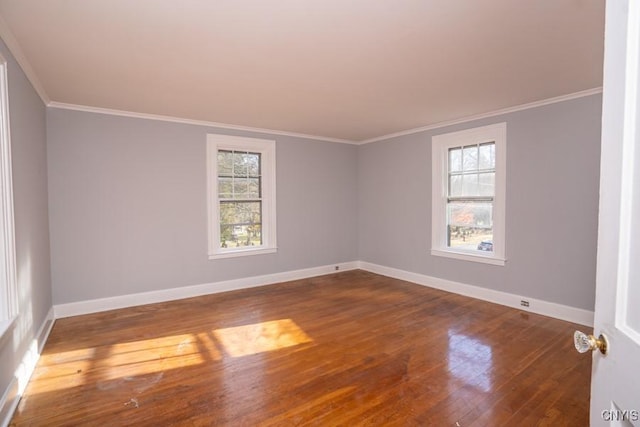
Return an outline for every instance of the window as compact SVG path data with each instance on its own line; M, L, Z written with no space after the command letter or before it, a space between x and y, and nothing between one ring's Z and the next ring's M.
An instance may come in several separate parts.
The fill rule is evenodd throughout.
M255 254L276 252L275 183L275 141L251 138L209 134L207 141L209 211L209 258L213 259Z
M505 185L506 151L506 123L491 125L432 137L432 169L433 173L432 202L432 254L466 260L501 265L505 264Z
M18 313L14 230L11 160L11 148L9 128L9 120L6 61L0 55L0 337L10 327L11 323Z

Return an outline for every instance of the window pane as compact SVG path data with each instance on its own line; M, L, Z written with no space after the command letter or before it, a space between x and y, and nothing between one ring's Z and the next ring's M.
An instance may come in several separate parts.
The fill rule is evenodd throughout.
M224 199L228 198L232 198L233 195L232 178L218 177L218 197Z
M225 248L230 248L248 246L258 246L262 244L261 227L261 202L220 202L220 247Z
M247 198L260 198L261 196L261 178L248 178Z
M449 149L449 172L458 172L462 170L461 157L462 153L462 149L458 148L454 149Z
M258 153L246 153L245 157L247 161L248 169L248 175L254 177L261 176L260 163L261 165L260 159L261 155Z
M251 246L258 246L262 245L261 224L255 224L251 225L221 225L221 237L220 248L237 248Z
M460 175L450 175L449 178L449 197L458 197L462 196L462 176Z
M242 199L247 198L248 184L247 180L242 178L236 178L234 181L233 186L234 194L234 198L238 199Z
M478 169L478 145L468 146L463 148L463 171L474 171Z
M233 153L229 151L218 151L217 164L218 162L218 175L224 175L228 176L232 175L233 171Z
M479 169L495 169L495 143L484 144L480 145L479 150Z
M235 178L232 185L233 195L228 196L228 198L241 199L259 199L261 196L261 178ZM220 194L220 198L224 198L221 192ZM223 178L219 178L219 181L225 179Z
M224 225L249 225L259 223L261 223L261 202L257 201L252 201L250 202L220 202L220 222Z
M247 161L246 163L245 157L246 153L234 152L233 167L234 168L233 172L234 176L239 176L246 177L248 172Z
M467 175L462 175L462 196L466 196L471 197L479 195L478 182L478 174L471 174Z
M492 208L492 203L482 202L452 202L447 205L447 212L448 246L460 249L484 251L493 251Z
M489 173L485 173L479 174L479 191L478 196L494 196L495 192L495 172L491 172Z

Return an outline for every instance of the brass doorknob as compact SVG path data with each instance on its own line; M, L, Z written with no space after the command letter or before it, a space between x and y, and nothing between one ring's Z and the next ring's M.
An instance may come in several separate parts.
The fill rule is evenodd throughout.
M584 353L590 350L594 351L598 348L602 354L606 354L608 350L608 341L604 335L600 334L598 338L592 335L588 335L580 331L574 331L574 343L576 350L580 353Z

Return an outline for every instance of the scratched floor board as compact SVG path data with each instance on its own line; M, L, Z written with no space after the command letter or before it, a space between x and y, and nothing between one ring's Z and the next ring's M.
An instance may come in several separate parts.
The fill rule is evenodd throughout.
M122 425L335 426L339 425L438 426L588 425L589 383L591 358L572 349L572 332L580 326L358 270L250 289L68 318L56 321L42 355L11 422L10 426Z

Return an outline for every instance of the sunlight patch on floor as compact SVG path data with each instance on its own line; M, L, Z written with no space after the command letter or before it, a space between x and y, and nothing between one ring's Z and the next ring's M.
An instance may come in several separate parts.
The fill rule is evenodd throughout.
M30 383L29 394L36 394L82 386L98 379L105 386L99 389L108 389L115 380L117 384L123 380L128 383L133 383L142 377L151 376L168 370L201 364L210 361L220 360L222 357L209 333L183 334L125 342L102 346L77 349L43 355Z
M246 325L219 329L213 331L215 337L227 353L233 357L239 357L271 351L294 346L312 341L300 327L291 319L281 319L279 320L269 321Z

